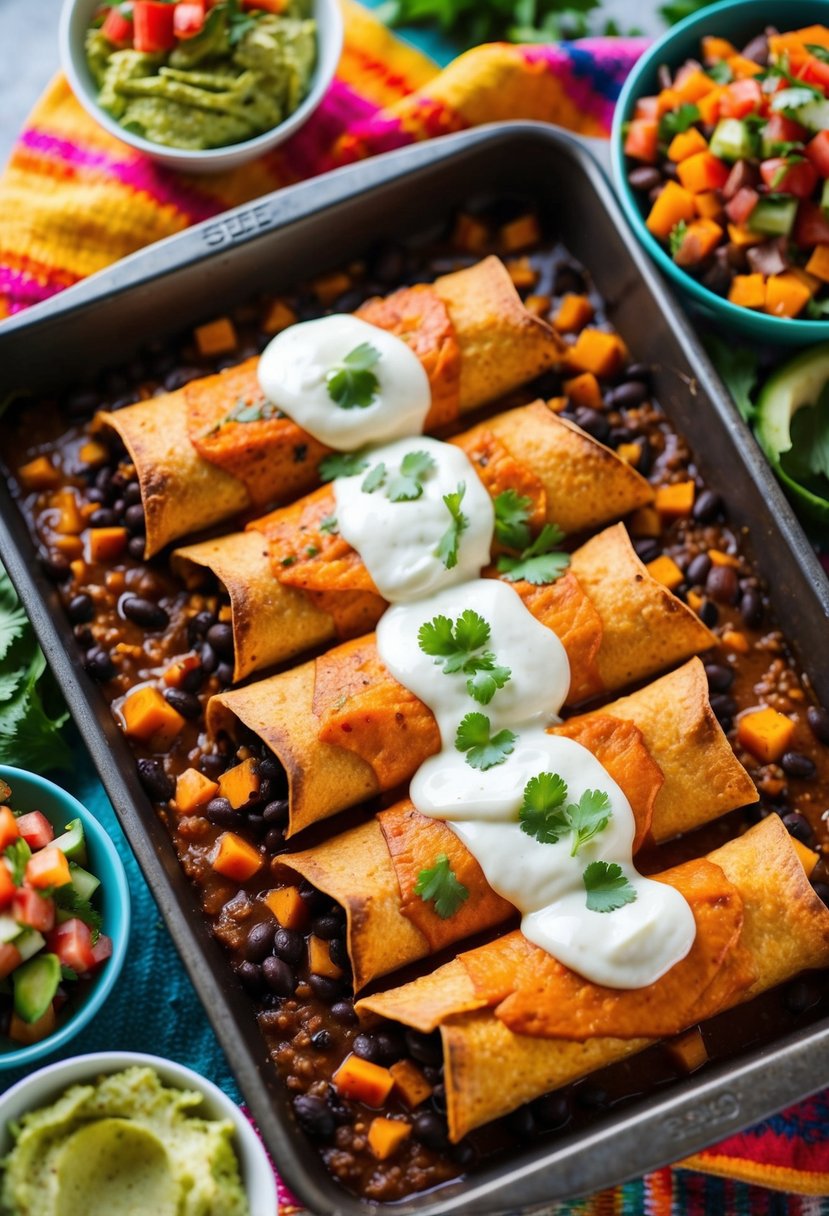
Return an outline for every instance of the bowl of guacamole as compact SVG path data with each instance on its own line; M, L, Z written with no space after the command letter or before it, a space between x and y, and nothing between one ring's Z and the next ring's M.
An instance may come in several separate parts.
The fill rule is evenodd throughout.
M61 57L71 87L85 110L113 135L172 168L196 171L217 171L233 167L266 152L297 130L317 107L333 78L342 46L342 22L337 0L65 0L60 29Z
M266 1152L241 1110L215 1086L185 1067L156 1057L133 1053L97 1053L64 1061L34 1073L0 1097L0 1215L5 1216L180 1216L273 1216L277 1211L276 1184Z

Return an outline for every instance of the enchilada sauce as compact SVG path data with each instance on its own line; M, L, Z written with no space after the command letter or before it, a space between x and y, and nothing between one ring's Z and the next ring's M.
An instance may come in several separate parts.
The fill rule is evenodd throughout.
M554 243L514 256L513 233L529 235L538 226L515 205L507 217L502 207L459 218L452 238L431 249L382 248L344 274L306 285L292 301L258 301L234 313L236 347L218 359L201 356L190 338L160 342L93 386L13 412L4 424L0 449L47 575L57 584L77 640L78 656L122 722L126 695L146 687L139 709L128 710L149 741L131 737L142 782L162 819L216 937L225 945L236 981L248 991L274 1064L292 1095L297 1120L318 1145L328 1169L347 1189L368 1199L389 1201L439 1184L510 1148L589 1123L606 1107L670 1084L707 1058L730 1057L747 1046L806 1024L829 1009L824 979L808 976L684 1035L545 1097L451 1146L447 1140L440 1040L385 1023L361 1027L354 1012L342 909L282 866L288 792L282 767L255 736L209 740L204 729L205 702L232 680L233 643L228 599L211 575L188 587L172 575L166 554L144 561L141 495L133 466L122 448L90 430L92 413L169 391L258 353L283 318L311 319L329 311L346 312L400 284L417 283L476 260L482 251L501 253L531 310L555 318L578 352L586 329L613 332L586 272ZM626 521L638 554L713 629L719 644L704 657L713 709L759 789L761 801L636 861L646 874L706 852L765 815L779 814L792 835L821 852L829 847L829 712L818 706L775 621L740 535L728 520L728 487L705 487L689 449L651 396L652 369L635 363L635 335L628 335L633 351L607 341L587 345L598 370L546 375L497 406L503 408L545 396L559 412L628 459L660 489L658 512L646 507ZM350 812L290 843L301 848L366 816L377 806ZM392 1083L370 1090L358 1066L333 1079L346 1058L370 1064ZM754 732L739 725L758 708L774 711ZM827 871L821 860L812 882L828 901ZM298 444L291 459L302 464L314 455Z

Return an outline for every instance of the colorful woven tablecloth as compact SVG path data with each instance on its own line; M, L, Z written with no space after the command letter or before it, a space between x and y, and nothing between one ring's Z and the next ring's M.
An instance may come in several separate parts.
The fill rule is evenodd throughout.
M588 135L606 135L620 85L645 43L637 39L595 39L549 46L487 45L465 53L444 67L390 34L353 0L343 0L346 20L345 48L336 80L316 114L292 140L255 163L222 175L184 176L161 168L99 128L76 103L62 77L54 79L32 113L0 182L0 318L37 303L145 245L269 191L376 153L486 122L515 119L550 121ZM669 1169L579 1202L552 1206L554 1216L699 1216L717 1212L761 1216L829 1216L829 1162L829 1099L824 1093ZM151 1051L186 1063L236 1095L233 1080L100 786L85 758L67 784L107 824L127 863L134 909L129 965L95 1025L77 1038L63 1055L111 1047ZM287 1192L282 1193L284 1213L298 1210ZM0 1089L18 1078L0 1073Z

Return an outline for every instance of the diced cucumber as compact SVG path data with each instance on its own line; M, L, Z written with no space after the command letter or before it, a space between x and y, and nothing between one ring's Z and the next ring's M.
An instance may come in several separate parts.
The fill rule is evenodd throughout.
M756 140L746 123L739 119L730 118L720 120L711 137L709 149L712 154L730 163L749 158L754 154Z
M82 824L80 819L74 819L66 827L64 833L55 839L51 844L63 852L68 859L81 863L86 862L86 843Z
M811 131L816 132L829 129L829 98L816 98L806 104L799 107L793 112L796 121Z
M70 866L71 884L79 898L89 901L100 886L100 880L94 875L71 861Z
M44 1015L51 1004L61 980L61 966L58 958L55 954L47 953L38 955L16 969L13 974L13 996L15 1013L26 1023L35 1023Z
M797 213L798 201L795 197L768 197L759 199L748 219L748 227L753 231L773 236L787 236L793 227Z
M11 942L20 935L21 931L20 927L13 917L3 914L0 918L0 943L4 944Z
M44 937L39 931L30 928L26 928L15 938L13 943L20 953L23 961L27 961L43 949L46 943Z

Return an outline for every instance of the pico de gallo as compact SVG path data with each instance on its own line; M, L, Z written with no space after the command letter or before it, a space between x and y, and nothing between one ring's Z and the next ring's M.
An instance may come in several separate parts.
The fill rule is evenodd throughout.
M818 25L783 33L769 28L740 50L722 37L703 36L699 60L687 60L674 74L661 67L659 94L640 98L625 133L624 151L629 159L628 181L647 201L646 227L669 252L674 262L731 303L780 317L818 319L829 316L829 27Z
M242 142L275 127L296 110L308 92L317 52L316 23L310 16L310 0L121 0L98 8L86 36L86 59L96 87L98 105L128 130L160 145L198 151Z
M101 881L86 868L86 844L81 820L72 820L59 835L48 818L39 810L17 814L10 804L12 790L0 779L0 1027L3 1037L17 1046L35 1043L55 1032L62 1009L72 1003L73 991L92 978L113 952L111 940L101 932L101 916L93 901Z

